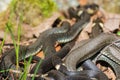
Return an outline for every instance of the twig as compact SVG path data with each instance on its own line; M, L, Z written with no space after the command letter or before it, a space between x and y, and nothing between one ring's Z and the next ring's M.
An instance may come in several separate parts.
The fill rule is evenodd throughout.
M19 74L23 74L23 72L16 70L11 69L8 71ZM37 75L31 74L27 74L28 77L33 77L33 76L37 77L42 76L40 77L45 77L42 75Z

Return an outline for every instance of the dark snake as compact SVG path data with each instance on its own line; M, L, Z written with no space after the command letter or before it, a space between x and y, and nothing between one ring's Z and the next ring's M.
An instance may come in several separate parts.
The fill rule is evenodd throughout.
M77 64L89 58L94 55L95 55L95 53L99 51L103 48L108 45L115 40L119 39L115 36L116 35L105 33L103 33L98 36L92 39L82 46L81 46L70 52L66 58L65 63L67 67L68 70L72 71L76 70L76 68Z
M120 52L120 40L118 40L109 45L104 48L100 53L94 60L96 60L93 62L99 63L97 62L102 61L108 63L109 66L106 67L110 67L112 69L116 76L116 80L119 80L120 78L120 60L119 56Z
M36 54L40 51L41 51L42 48L41 45L38 44L41 44L44 40L42 39L44 39L50 35L50 34L63 33L68 31L70 27L70 24L67 22L63 22L62 27L55 28L51 29L48 30L43 32L38 38L35 43L32 44L28 46L19 46L19 61L24 60L24 59ZM12 69L16 69L16 65L15 67L16 61L15 48L14 48L10 50L5 52L4 54L3 52L3 56L2 54L0 65L1 65L0 70L6 70L10 68ZM6 72L5 73L6 75Z
M91 79L95 78L99 80L104 80L102 79L107 80L108 80L108 79L105 74L101 73L103 72L99 70L94 64L95 63L93 63L89 60L85 61L82 65L82 67L85 69L81 71L68 71L66 67L62 64L62 60L58 57L56 56L52 58L52 62L56 69L61 72L65 74L67 77L71 77L71 79L69 78L68 80L70 79L71 80L76 80L76 79L80 80L84 78L88 80L93 80Z
M44 59L49 59L44 61L48 61L55 52L56 54L55 48L54 50L54 45L57 41L60 44L69 42L75 39L76 37L81 31L88 23L91 15L89 13L85 12L83 12L81 16L82 16L82 20L80 20L72 26L73 27L69 30L68 26L70 26L69 23L65 23L65 26L63 27L51 29L46 31L42 33L34 43L28 46L20 46L19 53L19 61L23 60L30 57L30 56L34 56L35 55L42 50L43 50L44 54L47 55L51 55L46 57L49 57ZM15 55L15 48L14 48L9 51L5 52L2 56L1 60L0 65L2 65L2 67L0 67L0 70L5 70L11 68L15 69L16 58ZM43 60L43 65L47 64L46 62L45 64Z
M59 42L59 43L65 43L70 41L76 38L76 37L82 29L88 22L85 22L88 21L90 17L90 15L86 14L86 16L85 16L85 21L84 20L82 20L74 24L73 26L71 27L70 31L67 32L68 33L54 34L54 35L51 35L51 38L53 36L54 37L54 41L55 39L58 39L58 41L57 42ZM43 63L41 64L42 67L44 65L44 67L41 68L45 68L45 66L50 66L45 63L49 63L47 62L48 60L47 59L51 58L51 56L53 55L53 51L50 56L44 60L43 60ZM44 69L42 70L43 71L43 73L46 72L47 69ZM49 48L51 48L51 46L48 46ZM54 52L55 54L56 52ZM50 53L48 54L49 55ZM47 61L45 62L45 61ZM84 14L85 15L85 14ZM63 35L64 35L64 36ZM47 46L47 45L46 45ZM34 69L33 69L34 70ZM41 71L40 72L41 72Z
M62 27L59 29L58 30L55 28L48 30L42 33L34 43L30 45L26 46L20 46L19 53L19 61L24 60L24 59L34 55L41 51L43 49L45 55L48 55L46 54L51 55L47 57L49 57L53 55L56 51L55 52L54 46L56 42L61 43L59 44L69 42L75 38L76 38L76 37L83 28L87 25L90 18L90 15L87 13L86 13L82 15L85 17L83 20L81 20L73 25L73 26L68 32L69 23L65 23L64 27ZM15 48L11 49L11 50L6 52L2 55L2 59L0 65L1 65L0 69L1 68L0 70L5 70L10 68L12 69L16 69L15 62L16 64ZM64 33L63 30L64 32L64 28L65 30L65 31ZM66 28L67 26L67 28L66 30L65 27ZM45 65L44 63L43 65Z

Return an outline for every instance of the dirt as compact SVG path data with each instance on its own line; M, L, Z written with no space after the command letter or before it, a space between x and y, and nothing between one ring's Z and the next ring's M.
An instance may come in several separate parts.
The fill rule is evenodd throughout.
M25 24L23 25L24 27L24 34L22 39L20 43L22 45L28 45L32 43L37 39L35 38L33 38L33 34L34 35L37 37L38 37L40 33L41 33L47 29L51 28L51 26L53 22L57 17L62 16L58 13L54 13L52 17L49 18L44 21L39 25L38 26L33 28L33 27L30 26ZM106 15L104 28L104 32L107 32L112 31L119 28L120 20L120 15L116 14L111 14L107 13L104 15ZM98 68L99 68L107 75L110 80L115 80L115 78L116 78L114 73L113 72L109 67L105 67L99 64L97 64ZM91 31L92 21L82 32L79 36L79 37L77 41L82 41L80 40L88 39L89 37L88 33L92 32ZM5 42L5 44L10 43L12 43L12 39L11 39L10 35L7 35ZM4 51L2 52L4 52L12 48L14 46L7 45L9 46L4 46L2 50ZM4 33L1 29L0 34L0 38L4 38L5 32ZM43 52L41 52L36 56L38 56L42 58L44 58L44 56ZM57 51L60 50L61 47L59 46L57 47L56 48ZM71 24L73 24L72 22L71 20ZM1 40L0 42L1 44Z
M109 79L110 80L116 80L116 77L113 71L110 67L102 66L101 64L97 64L97 66L100 70L104 72Z

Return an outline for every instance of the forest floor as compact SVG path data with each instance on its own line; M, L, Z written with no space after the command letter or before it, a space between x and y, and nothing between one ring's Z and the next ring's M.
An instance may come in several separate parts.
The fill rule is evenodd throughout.
M39 34L48 29L52 27L51 26L55 19L63 15L61 15L61 14L57 12L58 13L55 13L49 18L40 23L41 24L36 27L32 27L26 24L24 24L23 23L22 28L24 31L22 34L20 43L18 44L24 45L28 45L32 43L38 38L35 38L39 36ZM106 12L105 14L106 20L104 24L105 30L105 32L114 31L115 29L119 29L120 21L120 15L118 14L114 14L108 13ZM103 67L102 68L100 64L97 64L98 67L103 71L105 72L103 73L107 73L106 74L111 80L115 80L115 76L113 72L110 68ZM88 28L85 28L79 36L78 40L76 41L80 41L86 39L90 38L89 37L85 32L87 31L89 32L91 31L91 27L86 27ZM5 40L5 44L13 44L10 34L9 36L8 34ZM13 46L14 45L10 46L12 45L4 45L2 49L3 54L6 50L7 50L11 49ZM2 43L2 39L4 38L5 32L2 30L0 30L0 39L1 39L0 43ZM40 56L41 58L41 55Z

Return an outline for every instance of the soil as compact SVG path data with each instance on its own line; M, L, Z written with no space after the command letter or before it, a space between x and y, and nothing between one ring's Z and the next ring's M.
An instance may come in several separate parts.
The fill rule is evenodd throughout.
M41 33L46 30L50 28L51 28L51 26L55 19L59 17L60 16L62 15L58 13L54 13L53 16L52 16L41 23L36 27L32 27L28 25L25 24L23 25L24 29L24 35L23 33L22 38L19 44L24 45L28 45L34 42L37 38L34 38L34 36L38 37L40 34ZM104 14L106 18L105 19L104 32L109 32L114 31L114 30L119 28L120 20L120 15L116 14L113 14L107 13L105 14ZM103 66L99 64L97 64L98 68L99 68L108 76L110 80L115 80L116 76L115 78L115 75L112 70L108 67ZM82 41L80 40L88 39L89 37L88 33L92 32L91 31L91 27L92 23L90 23L82 32L79 36L78 40L76 41ZM3 53L8 50L14 47L12 42L12 40L10 36L11 35L7 35L6 39L5 40L5 44L7 44L9 45L4 45L2 49L2 53ZM1 30L0 33L0 38L3 39L5 34L6 33ZM38 57L44 58L44 56L43 52L41 52L36 56L40 56ZM56 48L57 51L61 49L61 47L59 46L57 47ZM2 41L2 39L0 42L1 45ZM71 22L70 20L71 24L74 24ZM12 44L13 45L10 45L8 44Z

